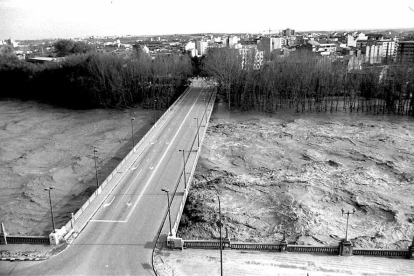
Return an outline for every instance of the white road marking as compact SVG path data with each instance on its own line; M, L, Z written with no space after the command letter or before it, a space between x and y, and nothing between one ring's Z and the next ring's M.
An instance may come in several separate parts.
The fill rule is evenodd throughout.
M125 223L128 221L122 221L108 220L90 220L90 222L108 222L121 223Z
M126 202L127 207L129 207L133 204L129 201L131 201L131 199L130 197L127 203Z
M114 197L111 202L107 203L104 204L104 208L105 208L111 205L115 198L116 197Z
M158 169L166 155L169 151L170 148L173 143L189 115L195 104L200 95L198 95L196 101L195 100L192 106L188 112L186 116L179 127L179 128L174 136L171 141L171 142L165 151L157 165L155 169L151 175L147 182L143 188L141 193L138 198L135 202L131 210L127 216L126 219L127 222L138 204L142 196L149 185Z
M135 181L141 173L142 171L142 169L141 169L136 176L132 182L131 180L131 184L128 187L126 191L124 193L119 201L116 205L114 209L119 205L123 198L127 193L128 191L134 183Z

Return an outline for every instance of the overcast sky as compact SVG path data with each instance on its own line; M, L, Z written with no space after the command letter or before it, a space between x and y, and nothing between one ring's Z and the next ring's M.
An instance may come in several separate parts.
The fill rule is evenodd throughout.
M215 0L195 1L183 0L179 1L169 0L72 0L68 1L60 0L0 0L0 40L10 38L16 39L69 38L97 35L135 35L219 32L260 32L271 29L277 31L288 28L294 29L298 31L317 30L346 30L388 28L414 28L414 12L409 9L410 5L414 10L414 0L345 0L341 1L283 0Z

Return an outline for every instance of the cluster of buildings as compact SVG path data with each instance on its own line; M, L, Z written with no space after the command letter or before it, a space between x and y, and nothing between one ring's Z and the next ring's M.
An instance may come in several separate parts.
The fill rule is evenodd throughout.
M10 38L11 39L1 40L0 41L0 46L5 45L9 45L13 47L14 48L18 46L18 42L17 42Z
M193 56L204 56L209 49L226 47L238 49L243 56L255 56L255 67L259 67L268 60L285 57L295 51L307 51L315 55L327 57L334 60L339 59L347 62L349 69L359 69L364 65L384 64L399 61L414 62L414 41L404 41L403 36L389 33L384 34L376 33L350 32L318 33L298 33L289 28L276 33L272 33L252 34L224 34L220 35L208 34L134 37L129 35L125 37L99 37L75 38L76 41L83 41L99 52L103 52L126 56L131 55L135 47L141 48L144 52L153 57L159 55L169 55L175 53L187 53ZM6 44L13 46L17 56L27 54L53 57L53 42L43 42L33 46L19 44L11 39L0 41L0 46Z
M337 32L324 34L316 33L297 33L291 29L287 29L275 34L249 35L242 35L238 36L234 35L213 38L205 37L201 41L189 42L186 46L186 50L191 50L192 55L204 55L209 48L226 47L238 49L242 55L254 55L256 58L255 66L259 67L262 62L279 57L285 57L296 50L307 51L318 56L325 56L332 60L340 59L348 64L348 69L360 69L365 65L387 64L395 62L414 62L414 41L402 41L401 37L382 34L378 33L346 32L339 33Z

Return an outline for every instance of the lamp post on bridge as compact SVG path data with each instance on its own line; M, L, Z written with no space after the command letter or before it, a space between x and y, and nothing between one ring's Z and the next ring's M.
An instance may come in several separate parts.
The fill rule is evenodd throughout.
M197 130L198 144L198 149L200 147L200 143L199 132L199 124L198 117L195 117L197 118L193 118L197 120Z
M132 147L133 149L135 145L134 140L134 135L133 126L133 122L135 119L136 118L131 118L131 122L132 136L133 147Z
M96 180L97 190L99 187L98 174L97 167L97 163L96 158L97 158L96 156L97 150L94 146L93 154L94 153L95 170L96 176Z
M169 189L163 188L164 189L160 189L167 194L167 200L168 208L169 220L169 224L170 232L169 236L172 236L172 230L171 221L170 206L169 193Z
M182 149L181 149L178 151L183 152L183 171L184 179L185 189L187 189L187 185L186 174L185 168L186 166L185 155L185 151Z
M51 197L51 193L50 193L53 188L51 187L43 189L46 191L48 191L49 196L50 208L52 221L53 231L51 232L55 233L55 229L56 229L55 227L54 218L52 204Z
M348 211L346 213L342 207L341 211L342 213L342 217L345 213L347 215L346 232L345 239L340 242L339 247L339 252L341 256L352 256L353 252L353 247L352 243L348 240L348 234L347 236L348 228L349 215L354 215L356 211L355 208L354 208L352 212Z
M342 207L341 211L342 213L342 217L344 214L347 215L346 231L345 241L348 241L347 237L348 227L349 215L354 215L356 211L355 208L354 208L352 212L348 211L346 213Z
M154 113L154 125L156 122L156 108L155 110L156 106L156 103L157 101L158 100L154 99L153 107Z
M223 274L223 269L222 252L223 247L222 244L222 230L221 213L221 209L220 198L221 197L217 196L219 205L219 219L218 224L219 228L220 242L220 275L222 276Z

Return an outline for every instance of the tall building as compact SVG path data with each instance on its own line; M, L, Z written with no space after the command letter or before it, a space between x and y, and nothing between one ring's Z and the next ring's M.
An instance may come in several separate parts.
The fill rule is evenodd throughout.
M396 41L388 40L379 41L375 40L358 40L356 43L357 48L361 49L362 53L365 57L364 62L371 64L376 64L384 62L394 61L396 56Z
M414 62L414 41L400 41L398 42L397 53L397 60L400 62Z
M236 36L233 35L228 37L227 36L226 43L228 46L229 47L234 47L237 43L238 45L239 38Z
M271 52L276 49L280 49L286 45L286 41L285 38L279 37L262 37L257 43L257 48L259 51L263 51L265 55L267 55Z
M6 44L10 45L14 48L18 46L18 43L12 39L10 38L11 39L7 39L3 42Z
M196 44L197 55L204 55L206 51L208 46L208 42L204 41L197 41Z
M295 34L295 30L293 30L288 28L285 30L283 30L283 36L294 36Z

